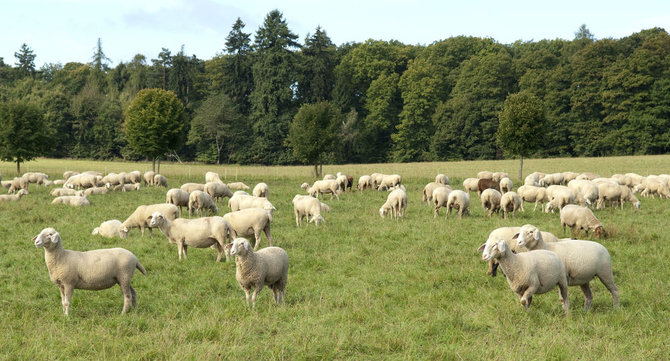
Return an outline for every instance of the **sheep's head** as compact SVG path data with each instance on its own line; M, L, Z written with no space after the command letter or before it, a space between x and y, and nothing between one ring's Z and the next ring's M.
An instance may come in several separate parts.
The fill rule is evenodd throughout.
M512 237L517 240L517 246L525 246L528 248L533 248L533 245L538 241L542 239L541 233L539 229L532 225L528 224L521 227L520 232Z
M234 256L241 256L245 255L249 252L252 252L252 248L249 241L247 239L243 238L237 238L232 242L232 246L230 248L230 254Z
M60 236L58 232L53 228L44 228L38 235L33 238L33 241L36 247L44 247L49 249L57 245L62 241Z
M604 228L603 226L599 226L595 228L594 233L596 238L607 237L607 233Z
M17 193L17 195L21 196L24 195L28 195L29 193L28 191L24 189L20 189Z
M489 239L483 244L478 248L478 251L482 252L482 261L488 261L499 258L505 252L507 248L507 243L503 240L495 240Z
M150 227L158 227L166 221L165 217L159 212L154 212L151 217L148 217L148 222Z
M128 237L129 229L128 227L122 224L119 228L119 234L122 239L126 239Z
M389 209L384 207L383 205L379 210L379 213L382 218L386 218L385 217L388 213Z
M325 222L325 219L320 215L315 215L309 220L309 224L310 223L314 222L317 226Z

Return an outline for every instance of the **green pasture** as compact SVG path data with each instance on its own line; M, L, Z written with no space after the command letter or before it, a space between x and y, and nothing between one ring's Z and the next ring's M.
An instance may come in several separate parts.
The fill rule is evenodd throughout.
M355 177L374 172L402 174L409 197L407 217L399 221L379 218L378 210L387 197L384 191L348 192L336 200L324 200L332 207L324 225L296 227L291 202L294 195L304 193L299 184L314 181L310 167L260 167L162 163L161 170L172 188L188 182L204 182L205 171L217 171L226 182L242 181L251 186L262 180L270 186L270 199L277 209L272 227L275 244L287 250L291 262L285 304L274 306L270 289L261 291L255 310L247 310L243 292L235 281L235 261L216 263L214 249L189 249L188 259L179 262L176 249L157 229L151 237L134 229L127 240L94 237L90 232L104 220L126 218L138 205L164 202L166 189L145 187L136 192L91 196L88 209L50 205L49 188L32 185L21 201L0 203L0 329L0 360L120 359L125 360L299 360L308 359L381 360L577 359L594 360L666 360L670 346L670 262L670 200L644 198L638 211L628 203L623 210L609 208L595 212L611 236L601 241L611 254L621 307L614 311L610 294L597 279L590 283L595 297L591 311L582 310L583 296L578 287L570 287L571 316L565 317L556 291L534 297L531 309L526 312L502 276L491 279L477 249L493 228L530 223L564 238L558 214L533 213L531 207L514 219L486 218L476 193L471 193L471 216L464 219L433 217L432 209L421 202L421 190L438 172L449 175L453 187L462 189L462 181L482 170L508 171L517 185L518 160L398 164L324 165L324 173L345 172ZM147 270L147 277L136 271L132 282L138 296L138 308L120 316L123 300L118 286L102 291L75 290L68 318L62 312L58 288L50 282L42 249L36 249L30 240L47 226L60 231L65 248L77 250L120 247L133 251ZM666 156L524 160L524 175L533 171L592 171L605 176L633 171L642 175L670 173L670 155ZM43 171L58 180L66 170L113 172L151 169L150 163L38 159L22 165L22 171ZM14 163L0 163L0 172L5 180L17 175ZM230 210L221 203L221 214ZM265 235L260 246L267 246Z

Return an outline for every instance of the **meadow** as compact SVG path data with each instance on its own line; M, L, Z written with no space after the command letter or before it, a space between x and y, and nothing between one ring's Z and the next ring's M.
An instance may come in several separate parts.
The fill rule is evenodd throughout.
M398 164L324 165L324 173L344 172L355 177L374 172L401 174L410 200L405 220L380 219L378 210L388 194L376 191L346 192L338 201L325 199L331 208L324 225L296 227L291 201L294 195L304 193L299 184L315 180L309 167L253 167L163 163L160 168L172 188L190 181L203 183L205 171L217 171L225 182L242 181L251 186L263 180L270 186L270 199L276 207L272 229L275 245L286 249L291 262L285 304L274 306L270 289L261 291L255 310L248 310L235 277L235 261L216 263L213 249L189 249L188 259L179 262L176 249L159 230L142 237L135 228L127 240L92 237L91 230L106 219L124 220L138 205L164 202L166 189L143 187L140 191L91 196L91 207L81 209L51 205L48 188L30 185L30 194L16 203L0 203L0 329L0 360L114 359L123 360L208 360L219 359L282 360L325 359L386 360L510 359L667 360L670 329L670 251L670 199L641 198L641 208L607 209L595 211L610 236L599 241L609 249L620 298L620 309L612 309L612 297L599 280L591 281L594 298L591 311L584 311L581 289L570 287L571 315L565 318L556 291L534 297L530 311L525 311L501 274L494 278L486 275L486 265L477 249L495 227L531 224L562 237L570 236L560 228L559 214L532 213L532 205L513 219L486 218L475 192L471 194L471 216L458 221L456 216L433 218L433 209L421 202L422 188L440 172L449 175L453 187L462 189L462 181L481 170L508 171L517 185L518 160ZM132 282L138 296L138 308L120 316L123 300L118 286L102 291L75 290L68 318L63 314L57 287L50 281L42 249L36 249L30 240L47 226L59 230L65 248L77 250L120 247L133 251L147 270L147 277L136 271ZM524 160L524 175L534 171L592 171L605 176L633 171L642 175L670 173L670 155L664 156ZM22 165L22 171L42 171L59 180L64 170L149 171L151 163L38 159ZM15 164L0 162L0 172L5 180L15 176ZM230 210L222 203L220 214ZM260 247L269 245L264 235Z

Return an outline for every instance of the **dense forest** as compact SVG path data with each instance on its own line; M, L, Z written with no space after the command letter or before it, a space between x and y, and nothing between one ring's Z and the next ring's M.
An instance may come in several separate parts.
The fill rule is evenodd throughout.
M42 112L50 143L44 155L49 157L143 159L128 146L124 126L127 108L138 92L148 87L173 91L183 104L188 126L177 148L165 154L166 158L217 163L291 164L300 162L287 141L289 130L301 108L319 102L337 110L335 122L320 130L328 140L325 163L401 162L467 159L491 159L507 157L496 142L499 114L508 95L528 91L543 101L546 134L534 157L627 155L667 153L670 149L670 35L662 28L647 29L620 39L595 39L586 26L576 29L575 38L501 44L490 38L460 36L436 41L428 45L408 45L395 41L368 40L362 43L333 44L325 29L317 28L300 43L279 11L271 11L252 37L241 18L234 22L220 54L206 61L186 54L184 46L177 51L164 48L151 60L140 54L111 68L100 41L89 63L46 64L37 70L34 62L38 53L25 44L16 52L14 65L0 57L0 102L23 101L36 105Z

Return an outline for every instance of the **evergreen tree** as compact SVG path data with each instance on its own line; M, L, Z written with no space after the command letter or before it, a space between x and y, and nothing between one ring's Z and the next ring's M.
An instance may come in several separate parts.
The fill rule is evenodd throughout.
M245 24L239 17L234 24L231 31L226 39L225 48L227 54L223 59L222 65L223 70L220 89L214 89L214 91L224 91L236 105L240 112L246 115L249 111L249 96L253 87L250 34L242 32Z
M334 84L335 52L335 46L325 32L318 26L313 36L308 34L305 40L305 45L302 49L302 69L298 85L299 95L303 103L313 103L330 99Z
M19 77L34 77L35 73L35 65L34 61L36 57L33 51L27 44L23 43L19 51L14 53L15 58L17 59L17 63L14 63L17 67Z

